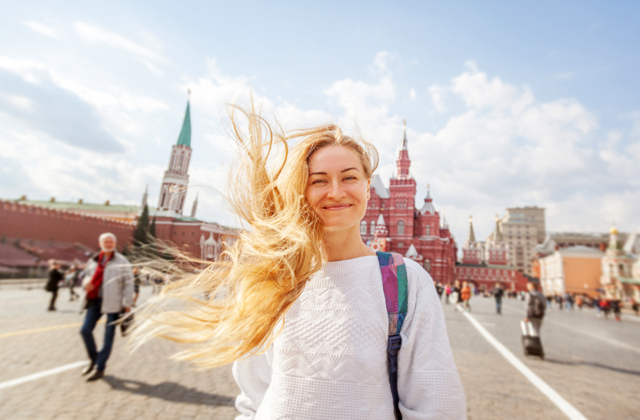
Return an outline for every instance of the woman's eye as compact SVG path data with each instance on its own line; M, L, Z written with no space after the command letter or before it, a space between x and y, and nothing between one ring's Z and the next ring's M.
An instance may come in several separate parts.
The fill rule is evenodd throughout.
M348 176L344 178L346 179L344 180L353 180L358 179L354 176Z
M317 179L312 181L312 185L314 184L326 182L322 179Z

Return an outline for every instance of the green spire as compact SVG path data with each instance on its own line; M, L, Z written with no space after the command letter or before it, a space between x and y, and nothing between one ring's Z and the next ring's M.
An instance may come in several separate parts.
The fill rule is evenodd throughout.
M184 145L190 148L191 134L190 109L190 105L189 101L188 101L184 119L182 127L179 138L178 137L177 145Z

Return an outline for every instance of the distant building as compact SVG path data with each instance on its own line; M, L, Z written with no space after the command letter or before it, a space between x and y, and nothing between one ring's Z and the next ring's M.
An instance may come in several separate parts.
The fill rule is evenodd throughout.
M607 297L615 299L634 298L640 300L640 278L637 265L640 260L638 256L626 252L622 243L618 239L618 231L615 226L610 229L610 240L605 254L601 261L602 272L601 283ZM630 246L631 250L635 250L634 246Z
M457 249L455 241L445 220L435 208L432 197L428 191L421 209L415 208L416 181L410 174L410 163L405 123L403 138L397 160L397 175L391 178L387 189L378 174L372 176L371 187L371 196L365 216L361 223L360 233L365 242L379 249L396 252L414 260L420 264L430 273L434 280L444 283L452 283L454 279L454 269Z
M508 208L506 215L499 221L502 234L510 249L509 263L521 271L531 276L533 272L531 261L536 254L536 245L543 242L545 238L545 209L533 206Z
M501 231L498 217L496 215L496 224L494 230L484 242L476 241L472 218L469 221L469 230L468 237L462 248L462 259L455 267L455 278L461 281L466 281L475 285L476 289L482 291L491 291L497 283L501 283L504 289L514 291L525 291L528 279L513 266L509 264L510 249Z
M575 246L557 250L547 256L539 258L540 282L544 295L562 295L567 292L574 294L587 294L593 297L599 295L601 270L601 260L604 253L598 249L582 246Z

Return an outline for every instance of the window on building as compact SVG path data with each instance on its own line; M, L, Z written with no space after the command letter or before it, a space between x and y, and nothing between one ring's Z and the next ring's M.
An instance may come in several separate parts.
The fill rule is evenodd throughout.
M372 235L375 234L376 223L375 221L371 221L370 226L370 232Z
M398 245L399 248L403 248L404 244L403 246L403 242L399 242Z
M399 221L397 224L397 234L400 235L404 235L405 225L404 221Z
M430 225L427 225L425 229L425 233L426 235L430 235Z
M431 270L431 261L430 259L426 259L424 262L424 268L429 274Z
M178 168L181 168L182 166L184 156L185 155L181 154L179 159Z
M367 233L367 222L363 220L360 225L360 234L362 235L366 235Z

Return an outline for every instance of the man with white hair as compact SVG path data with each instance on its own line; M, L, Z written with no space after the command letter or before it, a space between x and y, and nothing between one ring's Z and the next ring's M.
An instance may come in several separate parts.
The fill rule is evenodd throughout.
M131 265L125 257L116 251L116 236L110 233L105 233L99 236L100 253L92 257L87 263L83 285L86 292L87 311L83 325L80 331L90 359L90 364L83 372L83 376L92 373L95 367L95 372L87 380L94 381L103 377L106 364L112 349L116 327L114 323L122 312L129 312L133 301L133 277ZM98 321L103 314L107 315L103 347L98 353L93 335L93 331Z

